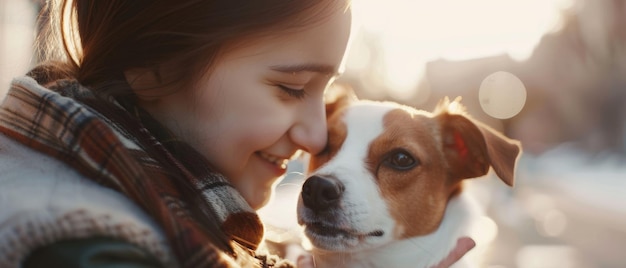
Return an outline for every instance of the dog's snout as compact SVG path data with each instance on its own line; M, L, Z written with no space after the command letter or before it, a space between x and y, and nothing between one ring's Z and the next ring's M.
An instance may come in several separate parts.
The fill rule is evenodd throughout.
M306 180L302 188L302 199L305 206L313 211L320 212L324 211L337 204L341 198L344 191L344 187L342 183L333 178L318 176L312 176Z

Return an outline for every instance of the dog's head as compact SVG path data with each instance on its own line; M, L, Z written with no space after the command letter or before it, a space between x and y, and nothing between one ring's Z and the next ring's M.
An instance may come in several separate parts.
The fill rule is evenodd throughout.
M327 106L328 136L327 148L319 154L311 157L310 166L310 176L304 183L298 205L298 222L305 227L305 233L316 248L337 251L349 251L374 247L399 239L429 234L437 229L442 219L449 199L462 191L461 182L465 179L483 176L492 168L500 179L509 186L513 186L515 164L521 149L518 142L508 139L487 126L468 117L458 101L450 103L446 98L432 114L390 102L353 101L345 95Z

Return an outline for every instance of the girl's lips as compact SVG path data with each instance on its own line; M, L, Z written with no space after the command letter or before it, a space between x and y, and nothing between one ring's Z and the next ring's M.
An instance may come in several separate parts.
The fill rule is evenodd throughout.
M274 166L275 169L277 174L281 175L285 172L289 158L285 158L272 155L262 152L257 152L256 154L262 159L266 161L268 163Z

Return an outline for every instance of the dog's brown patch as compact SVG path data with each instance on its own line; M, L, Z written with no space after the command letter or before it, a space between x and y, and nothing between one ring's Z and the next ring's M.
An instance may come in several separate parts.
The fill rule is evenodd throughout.
M329 161L335 156L338 151L345 140L347 135L347 127L342 118L344 114L345 109L341 109L328 116L327 120L328 130L328 135L327 144L323 151L316 155L311 158L308 169L309 173L318 168L325 163Z
M390 112L384 117L385 132L371 143L368 158L369 170L376 176L378 185L383 196L389 204L390 212L398 224L397 229L397 235L401 238L427 234L437 229L445 210L451 187L447 182L447 175L444 156L441 149L437 125L427 114L405 109L398 109ZM397 170L385 164L386 159L399 150L404 151L413 157L416 162L416 166L408 170Z

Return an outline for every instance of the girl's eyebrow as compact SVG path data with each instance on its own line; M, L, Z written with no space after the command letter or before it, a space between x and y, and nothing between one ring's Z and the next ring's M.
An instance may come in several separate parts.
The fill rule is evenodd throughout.
M338 76L342 74L337 67L330 65L310 63L305 64L287 65L276 65L269 67L275 71L287 73L308 72L314 72L332 76Z

